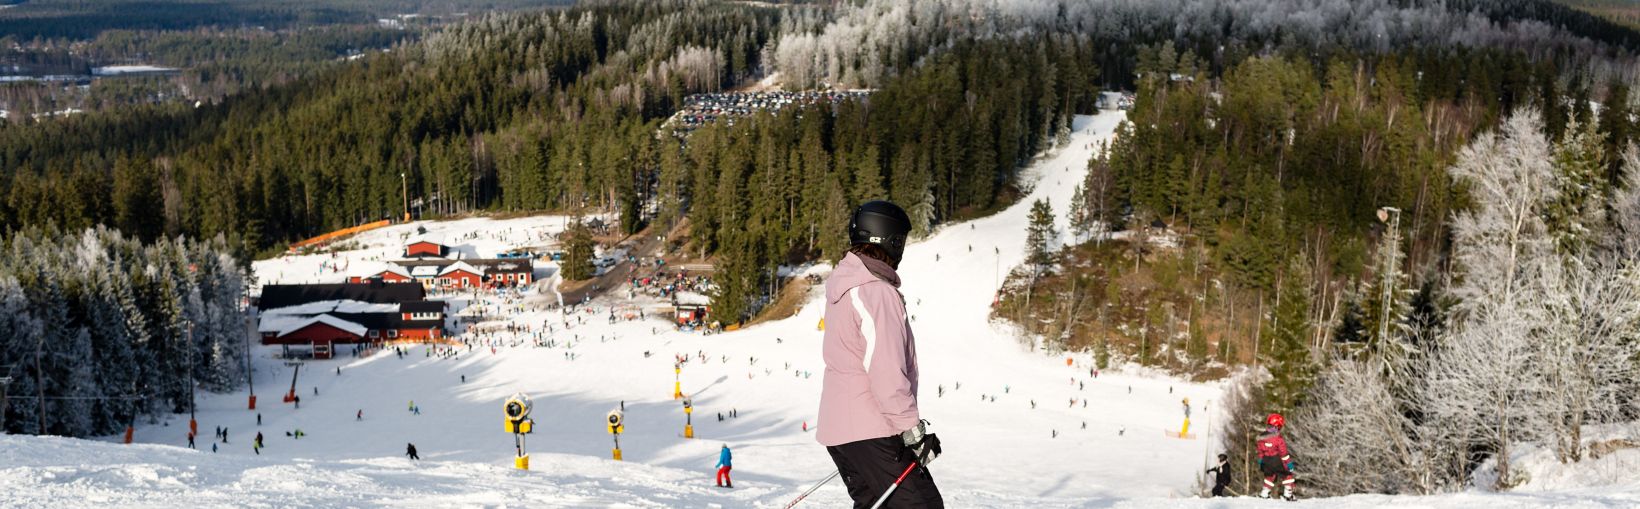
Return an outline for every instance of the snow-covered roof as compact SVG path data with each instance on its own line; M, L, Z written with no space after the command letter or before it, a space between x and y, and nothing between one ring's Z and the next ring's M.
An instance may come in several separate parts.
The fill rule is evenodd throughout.
M357 272L352 272L363 278L373 277L385 273L392 273L407 277L411 275L405 268L393 263L377 261L362 261L357 263L359 267Z
M464 262L458 261L447 266L437 274L444 275L459 270L478 275L484 274L484 271Z
M368 332L368 328L363 325L325 314L321 314L314 316L288 315L263 315L257 330L262 333L274 333L278 336L284 336L308 326L315 324L324 324L362 337Z
M406 241L405 245L407 246L419 243L429 243L443 246L447 246L442 240L436 236L428 235L423 235L412 237Z
M706 306L710 304L710 297L697 293L685 291L679 291L675 293L675 303L679 305Z
M262 311L263 316L309 316L332 312L347 313L397 312L400 306L395 303L374 303L352 300L332 300L330 301L318 301L299 305L270 309Z
M420 266L411 267L410 273L412 276L421 277L431 277L439 274L439 267L436 265L424 265Z

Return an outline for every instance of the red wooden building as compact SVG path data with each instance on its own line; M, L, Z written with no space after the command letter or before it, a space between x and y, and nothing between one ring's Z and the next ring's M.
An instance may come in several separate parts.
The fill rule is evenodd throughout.
M336 344L369 343L402 340L439 340L444 338L444 301L425 301L425 290L419 285L393 284L374 280L364 283L305 285L266 285L258 301L260 320L258 328L263 343L310 348L315 358L329 358Z
M363 276L353 276L349 278L349 283L366 283L374 280L378 280L385 283L411 283L416 281L408 271L397 266L391 266L376 273Z
M447 246L428 240L417 240L406 245L404 254L405 258L436 257L441 258L446 257L449 251Z
M484 271L465 262L457 261L439 271L436 279L439 286L447 288L472 288L482 286L484 281Z

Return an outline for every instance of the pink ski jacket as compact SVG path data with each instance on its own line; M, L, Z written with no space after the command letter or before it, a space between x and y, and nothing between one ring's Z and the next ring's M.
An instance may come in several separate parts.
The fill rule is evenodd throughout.
M831 274L826 285L825 328L822 349L825 364L816 438L821 445L832 446L863 440L893 436L913 427L920 421L917 400L918 372L914 339L908 322L903 298L897 289L900 283L897 273L885 263L848 253Z

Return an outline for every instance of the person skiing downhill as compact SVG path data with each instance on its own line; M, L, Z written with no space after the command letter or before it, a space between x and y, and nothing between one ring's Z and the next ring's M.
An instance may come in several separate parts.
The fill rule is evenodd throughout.
M1257 438L1256 445L1259 455L1260 469L1264 476L1264 486L1259 496L1263 498L1269 498L1279 476L1282 486L1282 497L1289 501L1295 499L1294 488L1295 481L1293 472L1294 464L1284 439L1280 433L1285 424L1284 419L1279 413L1272 413L1266 418L1267 430Z
M726 444L723 444L717 464L716 482L718 487L732 488L732 480L729 473L732 469L732 455L731 451Z
M822 345L824 369L816 438L833 460L856 508L866 509L901 481L882 506L943 508L943 500L924 462L931 457L919 455L925 450L938 454L938 439L925 433L918 409L918 368L914 336L908 321L897 271L912 224L901 207L881 200L861 205L852 216L848 232L851 246L826 282L825 328ZM915 472L908 470L916 462Z

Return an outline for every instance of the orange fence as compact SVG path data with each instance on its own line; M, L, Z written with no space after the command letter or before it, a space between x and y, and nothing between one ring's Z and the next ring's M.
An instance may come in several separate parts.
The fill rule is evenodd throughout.
M323 244L339 238L387 226L392 222L388 220L382 220L374 222L338 230L300 241L291 245L290 249L294 251L301 248Z

